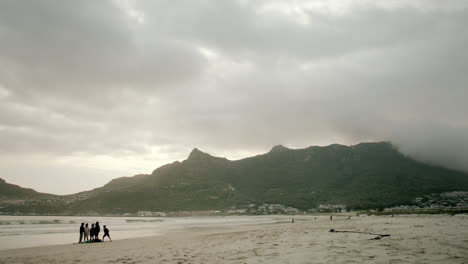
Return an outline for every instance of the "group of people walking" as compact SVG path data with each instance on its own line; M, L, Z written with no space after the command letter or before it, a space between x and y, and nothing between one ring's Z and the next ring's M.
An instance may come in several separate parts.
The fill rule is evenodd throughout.
M85 242L102 242L99 238L99 234L101 230L99 223L99 222L94 223L91 224L91 228L90 229L88 223L84 224L85 223L81 223L80 230L79 243ZM104 224L103 228L104 234L102 238L102 241L104 241L104 238L107 237L109 238L110 242L112 242L111 238L109 234L109 229Z

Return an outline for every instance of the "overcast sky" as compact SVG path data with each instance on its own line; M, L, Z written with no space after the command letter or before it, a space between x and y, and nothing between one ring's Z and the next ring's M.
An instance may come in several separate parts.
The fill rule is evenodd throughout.
M194 146L213 155L236 159L267 152L272 146L280 144L293 148L339 143L348 145L364 141L391 141L407 154L425 161L468 171L468 1L411 0L309 1L214 0L192 1L32 1L2 0L0 4L0 179L44 192L66 194L101 186L112 178L147 173L166 163L185 159Z

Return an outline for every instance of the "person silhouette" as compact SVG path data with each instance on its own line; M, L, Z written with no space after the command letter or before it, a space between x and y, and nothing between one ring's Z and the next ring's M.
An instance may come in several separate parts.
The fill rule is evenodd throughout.
M104 227L103 232L104 230L104 234L102 240L103 241L105 240L103 239L107 236L109 239L111 243L112 241L112 240L109 234L109 229L105 226L107 225L102 226Z
M91 224L90 233L90 240L93 241L94 241L95 229L94 223Z
M96 222L95 227L95 238L96 240L99 239L100 228L99 223L100 222Z
M81 225L79 231L79 243L80 243L82 242L85 228L84 227L84 223L81 223Z

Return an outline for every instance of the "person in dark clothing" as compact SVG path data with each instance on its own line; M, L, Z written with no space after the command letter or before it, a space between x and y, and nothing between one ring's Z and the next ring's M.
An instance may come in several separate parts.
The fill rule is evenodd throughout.
M83 239L85 229L84 226L84 222L83 224L82 222L79 230L80 234L79 239L79 243L81 243Z
M92 223L90 230L90 240L92 241L94 240L94 236L95 230L94 223Z
M103 232L104 230L104 233L102 241L104 241L104 237L105 239L106 235L109 239L111 243L112 241L112 240L109 234L109 229L107 229L106 225L102 226L104 227Z
M96 222L95 227L95 233L94 233L96 241L98 239L99 239L100 228L99 223L100 222Z

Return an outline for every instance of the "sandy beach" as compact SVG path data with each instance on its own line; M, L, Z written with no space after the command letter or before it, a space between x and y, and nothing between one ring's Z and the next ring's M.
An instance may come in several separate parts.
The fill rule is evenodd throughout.
M352 216L350 220L346 215L337 215L331 222L328 216L295 216L295 223L291 223L291 216L279 216L279 223L271 224L257 224L219 227L190 228L171 230L160 236L121 240L117 237L113 237L113 242L89 244L76 244L7 250L0 251L0 263L167 263L468 263L468 215L402 215L393 217L389 216ZM376 240L374 235L355 233L331 233L330 229L341 231L353 231L391 235Z

